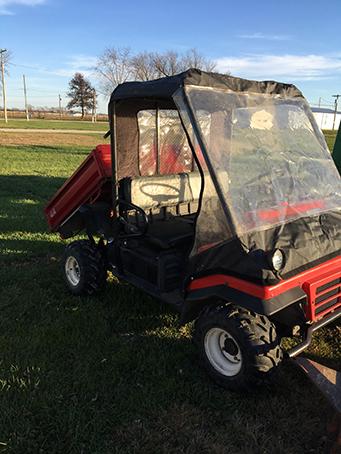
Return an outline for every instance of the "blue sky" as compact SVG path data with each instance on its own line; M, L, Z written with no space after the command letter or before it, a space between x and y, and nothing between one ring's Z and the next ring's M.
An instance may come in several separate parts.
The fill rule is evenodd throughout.
M320 96L324 104L332 102L332 94L341 93L341 48L338 25L341 17L341 0L322 1L318 0L288 0L284 2L265 0L258 2L251 0L238 1L164 0L118 2L106 0L89 1L45 0L0 0L0 47L10 49L13 55L8 82L8 103L10 107L23 107L22 84L22 73L26 74L30 105L58 105L58 92L62 95L64 105L68 81L75 71L84 72L96 87L96 80L91 69L98 55L108 46L129 47L134 51L161 51L171 49L181 52L195 47L204 55L216 61L217 70L229 70L233 75L255 79L272 79L294 83L300 88L311 103L317 103ZM100 101L100 111L106 111L106 101L103 97Z

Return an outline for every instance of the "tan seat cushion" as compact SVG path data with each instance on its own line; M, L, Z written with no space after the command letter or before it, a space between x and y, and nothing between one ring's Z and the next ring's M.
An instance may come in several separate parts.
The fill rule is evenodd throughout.
M201 183L201 177L197 171L192 173L186 173L158 176L139 177L131 180L130 186L131 202L136 205L144 209L150 209L175 206L185 203L190 203L199 199Z
M152 210L166 208L179 207L186 204L194 204L190 211L194 213L197 209L202 182L200 172L190 172L177 174L150 176L121 179L120 186L121 197L145 210ZM205 185L204 198L216 198L217 194L209 173L205 173ZM228 190L229 182L227 172L219 172L219 181L224 192Z

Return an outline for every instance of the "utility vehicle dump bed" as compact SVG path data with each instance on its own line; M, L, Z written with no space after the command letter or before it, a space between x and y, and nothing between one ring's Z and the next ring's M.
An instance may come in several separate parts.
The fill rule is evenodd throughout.
M92 203L97 200L110 201L110 179L112 174L110 145L98 145L89 155L73 174L63 185L48 203L44 210L47 221L51 231L57 231L64 222L71 217L74 212L82 205L86 203Z

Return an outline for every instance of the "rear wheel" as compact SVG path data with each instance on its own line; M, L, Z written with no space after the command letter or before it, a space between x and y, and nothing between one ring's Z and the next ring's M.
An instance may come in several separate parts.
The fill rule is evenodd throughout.
M220 385L226 388L235 390L242 389L249 389L268 380L282 360L282 354L275 328L268 318L244 309L229 305L214 308L202 314L196 322L195 331L195 339L199 347L202 361L210 376Z
M65 250L63 264L64 276L66 283L70 291L75 295L90 295L102 289L106 282L107 272L103 256L99 248L88 240L81 240L70 243Z

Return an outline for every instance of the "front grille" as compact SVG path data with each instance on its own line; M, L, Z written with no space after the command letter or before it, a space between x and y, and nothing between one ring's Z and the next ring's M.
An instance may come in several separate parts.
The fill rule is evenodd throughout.
M306 315L309 320L316 321L341 306L341 271L338 270L314 279L304 283L303 288L308 297L308 303L306 307Z

